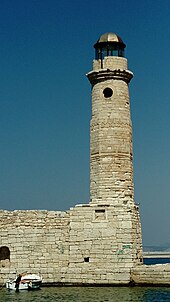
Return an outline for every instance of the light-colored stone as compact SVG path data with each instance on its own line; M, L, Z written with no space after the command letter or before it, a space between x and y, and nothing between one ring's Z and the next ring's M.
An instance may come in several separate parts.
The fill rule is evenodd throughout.
M133 75L128 69L126 58L109 56L104 58L102 68L100 60L93 60L93 70L89 72L88 77L92 85L92 116L90 128L90 189L91 199L89 204L78 204L67 212L39 210L25 211L18 210L12 211L0 210L0 248L8 247L10 252L5 260L0 249L0 283L2 284L10 277L14 278L16 273L26 272L41 273L44 282L74 284L113 284L117 285L128 284L132 281L139 283L165 282L167 284L170 274L169 266L148 268L142 265L142 251L141 228L139 210L134 201L132 138L132 125L130 115L130 105L128 84ZM112 95L106 98L103 92L106 87L112 89Z

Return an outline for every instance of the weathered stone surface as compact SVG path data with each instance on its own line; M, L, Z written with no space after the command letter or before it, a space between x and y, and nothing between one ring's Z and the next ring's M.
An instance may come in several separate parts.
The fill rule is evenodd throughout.
M133 268L131 272L132 279L134 283L141 285L147 284L148 285L169 285L170 283L170 264L157 264L155 265L141 265L143 266Z
M165 279L165 284L169 277L169 267L162 268L149 268L142 265L142 251L140 218L138 208L134 201L132 150L132 125L130 115L130 105L128 84L133 75L127 68L127 59L121 57L104 57L102 70L100 61L94 60L93 69L88 75L92 85L92 114L90 136L90 186L91 200L89 204L83 205L77 205L66 212L39 210L25 211L0 211L0 283L2 284L10 277L15 277L15 273L27 272L40 273L45 283L90 284L128 284L132 280L138 283L155 282ZM110 97L103 92L107 88L111 93ZM8 247L6 257L3 251L4 247Z
M40 211L14 211L16 212L1 211L0 220L0 228L1 232L0 241L0 246L7 246L10 250L10 260L1 260L0 281L4 282L8 277L12 277L14 273L18 273L26 271L31 271L42 275L44 282L86 283L113 284L128 284L130 279L129 275L136 259L136 247L134 247L135 238L131 221L136 210L131 207L123 205L113 206L114 205L102 206L90 204L76 207L61 215L48 212L43 213Z

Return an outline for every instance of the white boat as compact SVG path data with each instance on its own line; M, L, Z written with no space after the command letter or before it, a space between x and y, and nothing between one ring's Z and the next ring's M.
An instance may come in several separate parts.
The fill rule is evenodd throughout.
M8 280L6 283L6 288L10 290L17 290L15 291L22 290L30 290L39 289L41 285L42 281L42 279L39 275L33 274L29 273L31 274L21 274L20 276L20 280L18 284L17 281L18 278L16 278L12 280Z

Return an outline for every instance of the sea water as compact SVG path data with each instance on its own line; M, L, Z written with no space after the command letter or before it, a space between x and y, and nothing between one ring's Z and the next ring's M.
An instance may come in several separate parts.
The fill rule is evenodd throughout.
M35 291L21 291L17 293L14 291L9 291L4 288L0 290L0 301L3 302L66 302L127 302L131 302L129 301L138 302L170 302L170 288L162 287L104 287L54 287L46 288L44 287L39 290Z
M170 258L163 258L159 257L161 258L144 258L144 264L148 265L157 264L163 264L170 263Z

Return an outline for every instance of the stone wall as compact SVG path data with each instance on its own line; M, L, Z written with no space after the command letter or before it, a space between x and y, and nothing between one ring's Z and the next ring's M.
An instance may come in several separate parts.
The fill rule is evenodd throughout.
M130 280L130 271L134 264L134 259L137 259L136 254L136 246L134 243L136 234L134 234L132 226L132 217L134 209L126 206L114 206L106 205L100 206L91 204L93 205L79 206L75 207L70 213L70 259L68 273L75 272L74 277L70 274L70 281L73 280L78 284L80 279L82 283L89 283L94 284L98 283L103 284L128 284ZM138 264L142 263L138 257Z
M128 284L131 278L130 273L134 265L135 261L140 265L140 253L136 256L137 243L132 221L137 218L135 207L119 206L121 205L113 206L108 205L102 206L91 204L87 205L79 205L71 209L67 212L43 211L0 211L0 247L5 247L9 248L10 254L10 260L1 260L0 277L1 284L9 278L23 272L41 273L44 283L81 284Z
M61 270L60 268L68 265L69 257L69 214L64 212L44 211L0 211L0 247L8 247L10 252L10 261L1 260L1 272L9 275L24 272L34 272L42 274L45 282L61 281Z
M170 284L170 264L157 264L153 265L143 265L139 267L136 267L132 269L131 274L133 282L137 285L160 285L158 286L164 285L169 286Z

